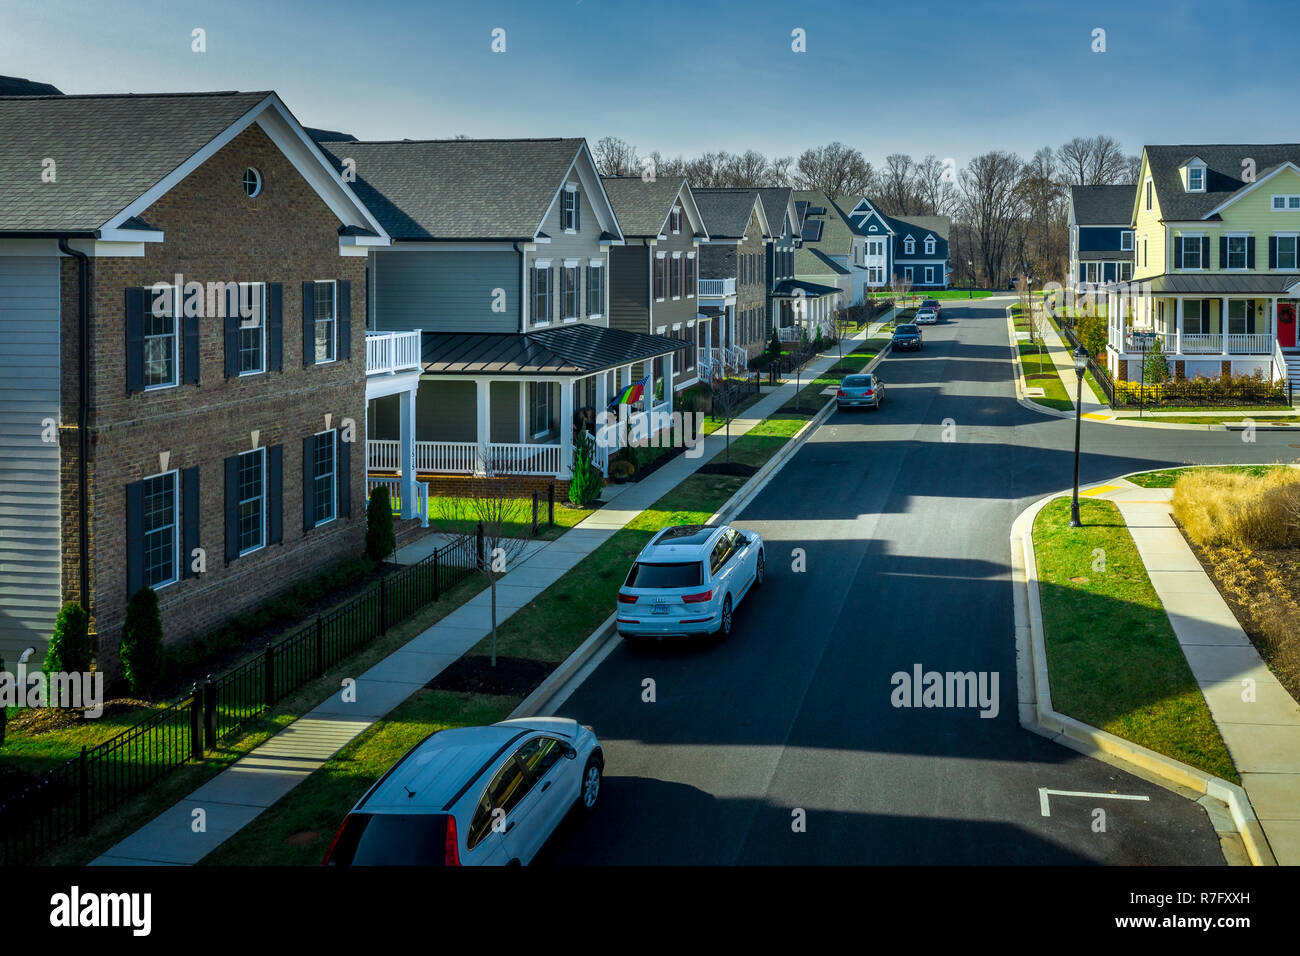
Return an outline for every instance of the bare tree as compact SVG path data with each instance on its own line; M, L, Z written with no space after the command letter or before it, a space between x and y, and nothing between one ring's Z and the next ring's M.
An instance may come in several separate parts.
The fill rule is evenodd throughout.
M950 173L947 165L933 154L929 154L923 160L916 164L914 180L918 207L917 214L933 216L950 215L956 203L957 195L955 175Z
M885 164L878 175L876 189L876 198L885 212L890 215L903 216L918 214L916 174L915 163L908 154L894 153L886 157Z
M528 539L522 531L531 519L531 503L525 498L522 483L502 462L486 460L488 456L481 450L486 473L472 476L460 495L439 496L436 500L435 518L448 537L474 556L475 569L485 577L491 592L491 665L495 668L497 660L497 582L511 569L526 547ZM479 528L482 532L480 549Z
M1017 190L1022 163L1017 155L1000 150L995 150L973 158L961 175L962 212L973 233L976 253L992 285L1005 275L1004 270L1012 240L1012 233L1022 213L1022 200Z
M1104 134L1099 134L1091 137L1075 137L1061 146L1058 152L1066 183L1077 185L1108 185L1129 182L1129 160L1116 140Z
M805 150L797 160L794 181L797 188L822 191L831 199L840 197L869 195L872 191L875 175L871 165L858 150L837 142L825 146Z
M599 173L603 176L628 176L641 174L640 161L635 147L620 138L606 135L597 142L593 151L593 156Z

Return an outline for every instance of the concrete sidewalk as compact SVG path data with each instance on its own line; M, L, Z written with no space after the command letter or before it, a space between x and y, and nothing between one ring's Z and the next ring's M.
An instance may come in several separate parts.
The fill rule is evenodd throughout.
M485 590L357 677L348 701L338 692L93 861L91 865L187 865L196 863L290 791L347 744L428 683L491 632L490 592ZM679 455L640 482L606 486L605 505L554 541L538 542L497 584L498 625L528 604L630 521L722 450L727 437L721 430L704 438L699 456ZM783 405L796 393L794 380L772 389L731 423L730 436L733 442ZM804 385L839 362L838 351L821 355L800 374ZM429 535L409 546L405 561L433 546ZM879 322L845 340L856 343L868 338L884 324Z
M1072 349L1048 321L1043 332L1043 339L1050 352L1051 358L1071 400L1074 401L1077 394L1078 378L1074 368ZM1110 407L1098 397L1085 377L1082 384L1083 407L1082 412L1083 416L1108 417L1111 413Z
M1300 864L1300 707L1267 668L1172 519L1171 508L1172 489L1146 489L1121 479L1093 491L1091 496L1113 501L1118 506L1195 678L1235 764L1245 790L1279 865ZM1254 700L1245 700L1247 688L1253 688Z

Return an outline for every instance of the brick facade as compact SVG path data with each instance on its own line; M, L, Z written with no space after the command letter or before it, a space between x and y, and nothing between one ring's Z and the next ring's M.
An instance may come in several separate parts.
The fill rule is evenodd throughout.
M206 553L206 572L158 590L167 643L182 641L256 605L341 557L361 553L365 520L365 259L338 255L338 219L257 125L250 126L141 215L166 235L165 242L146 244L144 257L90 259L90 430L89 473L92 624L99 636L99 666L113 675L127 598L126 485L160 472L160 453L169 452L168 469L199 468L200 515L199 544ZM279 282L283 289L283 370L226 379L223 322L219 317L199 319L199 383L128 395L125 366L125 289L172 281L179 272L185 282ZM283 540L226 564L223 459L251 449L254 429L259 447L283 446ZM350 456L351 514L304 533L302 513L303 438L324 429L327 415L336 429L347 419L355 421L355 442ZM303 368L302 282L327 279L351 281L350 359ZM76 434L69 429L63 440L64 598L78 599ZM77 335L64 334L64 422L76 422ZM63 259L63 313L74 330L77 313L77 259ZM265 185L257 198L246 197L241 176L250 165L261 171Z
M704 245L701 250L701 276L715 278L735 277L737 281L733 344L744 347L751 358L761 353L765 344L767 298L766 277L766 250L761 226L756 212L750 215L744 242L738 245L718 243ZM751 256L754 263L752 281L741 282L740 256ZM715 328L715 345L722 341L721 330Z

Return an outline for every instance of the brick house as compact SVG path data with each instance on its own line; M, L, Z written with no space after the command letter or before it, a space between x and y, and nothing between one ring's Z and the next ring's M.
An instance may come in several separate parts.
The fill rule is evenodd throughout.
M365 438L366 378L364 316L367 248L389 242L385 232L274 92L0 98L0 308L0 552L0 650L9 662L26 646L42 654L58 606L73 599L89 607L101 668L114 675L127 597L146 584L157 590L167 643L184 640L256 605L339 558L360 553L364 536L364 456L351 447Z

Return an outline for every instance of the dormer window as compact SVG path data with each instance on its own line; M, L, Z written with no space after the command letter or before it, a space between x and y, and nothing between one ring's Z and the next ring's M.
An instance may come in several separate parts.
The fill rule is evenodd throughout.
M936 247L936 243L933 237L928 237L925 241L925 253L928 255L933 255Z
M1197 159L1188 163L1185 168L1184 177L1185 189L1190 193L1205 193L1206 164Z
M571 185L566 187L561 196L561 228L567 233L578 232L580 215L578 194L576 185Z
M906 255L910 255L914 254L915 246L915 240L909 235L904 242L904 250Z

